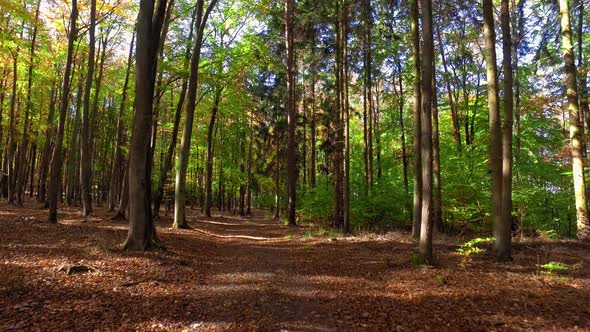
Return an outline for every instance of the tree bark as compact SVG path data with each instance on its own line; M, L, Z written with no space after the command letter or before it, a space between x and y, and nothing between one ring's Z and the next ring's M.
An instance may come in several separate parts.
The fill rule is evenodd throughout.
M207 138L207 155L206 166L205 189L205 214L207 217L211 217L212 198L213 162L213 156L214 152L213 149L214 131L216 120L217 113L222 91L222 88L217 88L215 94L214 105L211 112L210 122L209 122Z
M433 172L432 119L432 101L433 97L432 78L434 67L434 51L432 19L432 4L431 0L421 0L422 18L422 31L423 47L422 58L423 78L421 82L422 89L421 142L422 147L421 151L422 163L422 188L421 221L419 245L419 252L424 262L428 263L432 263L432 231L433 221L432 210L433 192L432 188Z
M52 223L57 223L57 216L58 194L61 180L62 162L62 151L63 139L68 103L70 88L70 73L72 65L74 43L77 35L77 19L78 15L77 0L72 0L72 8L70 16L70 29L68 39L67 58L64 70L64 75L60 108L60 114L51 163L50 180L48 190L49 216L48 221Z
M121 102L120 105L116 128L116 137L115 148L111 170L109 187L108 208L109 212L115 209L117 195L120 191L120 186L117 186L119 175L123 161L122 148L124 141L125 130L124 117L126 107L127 93L133 57L133 48L135 41L135 31L132 36L131 42L128 54L126 74L122 90Z
M81 214L85 217L89 215L92 211L91 190L91 162L92 156L91 152L90 121L90 99L92 84L94 76L95 60L95 49L96 39L95 35L96 21L96 0L91 0L90 5L89 44L86 81L83 100L81 138L80 151L81 160L80 165L80 183L82 206L83 210Z
M576 67L574 58L570 20L569 5L567 0L559 0L561 23L561 35L566 77L567 101L567 108L569 112L570 120L570 138L574 188L575 196L577 227L577 238L585 240L590 240L590 221L588 215L588 208L586 199L585 186L584 166L581 148L581 144L583 133L580 123L580 111L578 105L578 98L576 76Z
M442 42L442 38L440 29L437 25L437 35L440 53L442 61L444 72L445 83L447 91L447 95L449 100L449 106L451 111L451 115L453 127L453 137L457 146L457 152L462 150L461 142L460 127L459 123L457 105L453 98L452 86L450 80L450 76L448 72L445 54L444 49L444 45Z
M422 192L422 158L421 153L422 149L421 138L421 102L422 98L421 93L421 74L420 49L419 14L418 3L419 0L412 0L410 9L411 13L412 23L411 27L412 33L412 50L413 54L415 78L413 86L414 104L413 108L414 118L414 152L415 156L414 165L414 209L412 235L415 238L419 238L421 232Z
M199 66L203 37L203 33L210 13L218 0L211 0L211 1L205 13L203 14L204 0L197 0L197 17L196 21L198 26L195 43L193 48L190 65L190 74L188 88L187 104L185 110L185 122L183 128L183 132L180 149L178 156L178 168L176 176L175 201L175 210L173 228L187 228L185 207L186 203L186 176L189 158L191 140L193 125L199 74Z
M30 119L30 115L33 106L31 98L32 94L33 68L34 70L36 43L41 0L37 0L35 15L31 40L31 44L29 52L29 58L28 75L26 105L24 117L23 134L22 143L19 152L19 160L20 170L17 170L16 193L16 205L23 207L24 193L27 179L26 172L26 158L30 137L29 129Z
M495 45L496 37L494 27L494 16L493 18L494 6L492 0L483 0L483 7L484 28L485 48L484 53L487 70L487 81L489 124L489 132L490 132L488 149L489 167L491 175L492 215L493 224L495 227L495 235L499 237L498 226L502 224L502 140L500 122L500 116L498 98L498 81L496 57Z
M155 73L157 66L157 46L159 42L166 6L166 0L159 0L156 10L154 12L154 0L141 0L137 22L136 61L135 112L134 123L129 152L128 180L129 184L129 229L127 238L121 247L130 250L145 250L155 245L159 245L151 211L151 165L149 160L154 90L155 82Z
M296 226L296 194L297 172L297 150L296 135L295 131L296 127L295 86L294 58L293 16L294 18L293 0L285 0L285 35L286 57L287 83L287 134L288 138L287 147L287 181L288 203L288 225L292 226Z
M512 214L512 145L513 109L513 73L511 57L511 49L512 45L509 8L509 0L502 0L501 5L501 15L503 58L504 86L504 124L502 142L502 207L501 220L500 224L496 225L495 243L495 247L498 260L503 261L511 260L511 236Z

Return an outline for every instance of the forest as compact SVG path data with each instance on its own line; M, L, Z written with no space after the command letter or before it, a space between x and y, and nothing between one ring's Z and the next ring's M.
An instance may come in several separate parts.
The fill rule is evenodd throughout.
M590 5L583 0L331 0L0 0L0 226L0 330L289 331L408 330L590 330L590 246L589 177L590 97L588 86L590 39Z

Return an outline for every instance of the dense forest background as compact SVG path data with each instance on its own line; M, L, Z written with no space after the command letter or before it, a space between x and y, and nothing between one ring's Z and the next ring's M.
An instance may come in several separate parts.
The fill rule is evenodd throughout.
M418 237L421 211L430 211L428 220L439 232L489 234L494 224L513 236L587 237L587 215L583 169L587 163L586 132L590 117L587 92L588 9L584 1L511 0L474 2L367 0L312 1L182 0L129 2L125 1L0 0L0 194L18 207L30 195L50 209L50 220L56 221L58 205L80 206L84 215L92 214L92 206L106 206L124 218L129 203L131 208L130 247L149 247L151 218L174 209L176 227L186 227L185 206L199 207L210 217L211 208L247 216L254 209L273 209L276 218L287 218L290 223L321 222L347 232L412 227ZM499 224L501 186L490 179L501 174L502 148L512 174L503 172L511 206ZM138 245L131 234L145 234Z

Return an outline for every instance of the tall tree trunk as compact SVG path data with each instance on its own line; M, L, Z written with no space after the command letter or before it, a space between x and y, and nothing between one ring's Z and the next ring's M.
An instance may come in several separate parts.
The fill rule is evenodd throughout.
M280 219L280 144L279 146L280 140L279 138L280 134L278 128L278 117L277 115L275 126L275 134L274 132L275 140L276 155L275 166L275 208L274 219ZM221 190L221 186L220 188L219 190Z
M17 174L17 168L15 164L16 142L16 110L17 92L18 70L18 54L20 49L18 46L16 51L13 55L13 75L12 90L10 104L9 132L8 143L8 151L7 155L8 165L8 204L14 204L15 196L15 187Z
M44 145L41 160L39 174L39 187L37 197L37 201L46 205L46 200L47 180L51 155L52 139L54 135L54 129L55 105L57 101L57 96L58 92L54 84L52 84L50 95L51 95L46 123L46 127ZM0 142L2 139L0 135Z
M513 82L514 80L514 132L514 162L516 165L515 170L517 181L518 179L518 175L521 145L520 107L520 86L518 52L519 47L524 37L524 8L525 0L519 0L518 4L514 4L516 0L512 0L515 11L514 24L514 36L512 48L512 62L514 73Z
M183 132L180 149L178 156L178 168L176 176L175 201L174 228L187 228L185 207L186 203L186 176L190 151L190 144L192 133L199 75L199 66L203 37L203 33L210 13L218 0L211 0L211 1L206 11L203 15L204 0L197 0L197 17L196 21L198 26L195 43L193 49L190 65L190 78L189 76L187 103L185 110L185 122L183 128Z
M442 211L442 195L440 147L439 117L436 73L435 66L436 60L433 55L432 86L432 160L433 164L432 168L433 178L433 189L432 218L432 222L436 231L440 232L444 230Z
M127 237L122 247L129 250L145 250L154 245L158 245L158 241L151 211L151 165L149 160L153 105L155 78L157 63L157 47L159 43L166 7L166 0L159 0L154 12L154 0L141 0L137 21L136 62L135 112L134 123L129 152L128 180L129 184L129 229Z
M363 94L363 121L364 143L365 171L365 194L368 195L372 186L373 180L373 118L372 95L372 63L371 48L372 44L371 37L372 22L371 11L371 0L363 0L363 56L363 69L364 73Z
M79 140L80 133L82 100L84 85L84 72L82 69L84 65L84 61L81 61L78 65L79 76L76 97L76 107L72 132L72 137L69 151L70 159L67 165L66 171L67 175L68 183L66 187L66 203L69 207L74 205L75 188L80 183L79 179L80 147L80 138ZM72 82L75 72L75 66L72 75ZM79 177L75 177L77 173Z
M422 204L422 158L421 154L422 150L421 135L421 102L422 98L421 93L421 74L420 51L419 13L418 4L418 0L412 0L411 4L412 30L412 46L414 65L415 78L413 86L414 104L413 108L414 118L414 152L415 156L414 167L414 209L412 235L416 239L420 236Z
M348 44L347 46L349 30L348 24L349 18L349 5L344 1L342 12L342 46L342 51L341 51L343 66L342 75L343 73L342 96L342 103L344 127L344 150L343 199L343 232L346 234L350 233L351 229L350 218L350 117L349 94L349 78L348 49Z
M495 228L496 237L501 236L498 232L498 226L502 224L502 142L498 96L498 81L496 57L495 45L496 37L494 27L494 16L493 18L494 6L492 0L483 0L484 35L485 41L485 48L484 52L487 70L487 80L489 123L489 130L490 134L488 151L489 157L489 165L491 176L492 214L493 224Z
M288 138L287 147L287 181L288 203L288 223L291 227L296 225L296 194L297 172L297 155L296 132L295 82L294 61L294 42L293 31L294 5L293 0L285 0L285 27L286 59L287 81L287 134Z
M458 112L456 103L453 98L452 86L450 80L450 75L448 71L444 49L444 45L442 42L442 38L440 29L437 25L437 35L440 53L442 61L444 72L445 83L449 102L449 106L451 111L451 115L453 127L453 137L457 146L457 151L462 151L461 142L460 127L459 123Z
M120 191L120 187L116 185L119 179L118 175L121 169L121 166L123 162L122 148L125 132L124 116L126 107L128 85L133 59L133 51L135 40L135 31L132 36L131 42L128 54L126 75L124 81L116 128L116 138L114 155L111 169L109 189L108 206L108 211L113 211L115 208L117 195Z
M25 187L27 178L26 173L26 155L28 150L28 146L30 138L29 128L30 120L30 114L32 111L32 90L33 72L35 60L36 41L37 37L38 25L41 0L37 0L35 15L31 40L31 44L29 52L29 59L26 104L24 119L22 144L19 150L19 160L20 170L17 170L16 195L16 204L22 208L23 204Z
M374 129L376 156L376 160L377 178L381 180L382 174L381 152L380 123L380 83L378 79L375 85L375 91L374 122Z
M402 152L402 161L403 181L405 196L404 204L406 207L407 213L409 213L410 219L413 214L412 207L409 197L408 163L408 157L406 144L405 129L404 111L405 97L404 99L403 80L402 68L399 58L396 63L397 63L398 81L399 86L398 99L399 115L400 137Z
M570 138L573 174L577 223L577 238L586 240L590 239L590 221L588 215L588 208L586 199L585 186L584 166L582 158L581 145L583 134L580 123L580 111L578 105L578 98L576 76L576 67L574 58L570 20L569 6L567 0L559 0L561 21L561 34L563 54L565 66L567 97L567 108L569 112L570 122Z
M580 124L583 131L586 132L590 129L586 125L586 121L590 116L590 109L588 100L587 75L586 71L581 71L580 74L579 95L580 113ZM578 16L577 47L578 45L578 69L584 68L584 52L583 48L584 30L584 1L579 1ZM582 141L582 145L581 148L583 157L587 155L587 138L584 134Z
M207 155L206 166L205 189L205 214L207 217L211 217L212 198L213 162L213 150L214 130L216 123L216 119L217 113L222 91L222 88L217 88L215 94L214 105L211 112L210 122L209 122L207 138Z
M72 65L74 43L77 36L77 19L78 15L77 0L72 0L72 8L70 16L70 21L66 64L64 70L64 75L60 108L60 115L51 162L51 168L48 192L49 214L48 221L52 223L57 223L57 216L58 194L61 180L62 162L62 149L64 132L70 88L70 73Z
M254 133L253 120L253 115L249 112L249 132L250 130L249 140L247 168L247 191L246 214L251 216L252 206L252 187L253 183L252 174L252 166Z
M181 117L188 86L188 76L185 76L182 81L179 99L176 107L172 133L170 143L165 158L154 200L154 217L159 217L159 212L164 192L164 187L168 178L168 174L172 167L174 152L176 148ZM191 54L191 47L193 40L193 36L196 17L196 8L193 12L190 27L187 46L185 54L183 66L184 72L188 71Z
M433 192L432 188L433 172L432 119L432 101L433 97L432 78L434 67L434 51L432 19L432 4L431 0L421 0L422 18L422 31L423 47L422 58L423 78L421 82L422 90L421 139L422 148L421 150L422 164L422 200L421 223L419 245L419 251L422 258L426 263L431 263L432 259L432 231L433 221L432 210Z
M316 188L316 172L317 168L316 164L317 156L316 144L317 140L316 119L316 96L315 92L316 88L317 63L316 56L316 49L315 44L312 49L312 68L311 77L312 81L311 88L311 116L310 133L311 137L310 166L309 176L310 180L310 184L312 188ZM316 37L314 34L314 42L316 41Z
M92 212L91 191L91 162L92 156L91 151L92 137L90 137L90 99L92 84L94 76L95 58L95 49L96 39L95 35L96 23L96 0L90 0L90 7L89 43L87 70L87 74L83 99L82 120L80 153L81 157L80 168L80 184L82 205L83 209L82 214L85 218Z
M513 114L513 72L511 60L511 49L512 45L509 8L509 0L502 0L501 7L501 15L503 58L504 86L504 124L502 142L502 207L501 220L500 224L496 225L495 240L495 248L497 252L497 259L501 261L511 260L511 236L512 214L512 140Z

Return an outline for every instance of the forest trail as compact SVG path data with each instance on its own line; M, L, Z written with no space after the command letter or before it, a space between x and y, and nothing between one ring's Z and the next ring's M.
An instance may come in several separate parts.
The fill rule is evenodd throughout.
M30 202L24 210L0 203L0 225L4 231L0 233L0 330L240 330L299 331L385 330L461 330L544 329L569 330L590 328L590 245L565 241L516 243L513 263L499 264L488 254L466 257L455 254L456 245L440 241L434 246L439 259L437 267L414 266L411 261L414 245L405 234L342 238L309 235L318 232L309 226L289 227L268 218L259 210L251 219L232 216L201 217L193 210L189 210L189 224L193 230L172 230L170 217L163 217L158 223L158 233L166 249L140 253L120 252L116 247L125 239L127 224L109 220L110 214L99 207L91 217L83 220L74 209L62 209L59 225L45 223L46 212ZM582 265L578 270L562 276L540 274L537 265L549 260ZM95 271L69 275L59 270L65 263L90 266Z

